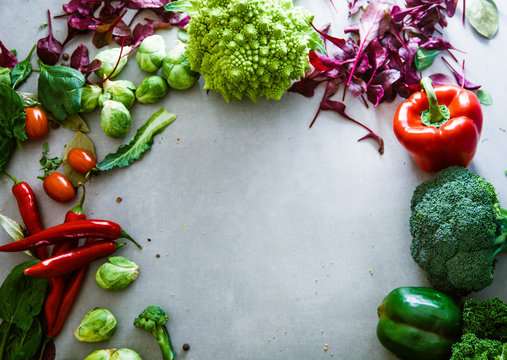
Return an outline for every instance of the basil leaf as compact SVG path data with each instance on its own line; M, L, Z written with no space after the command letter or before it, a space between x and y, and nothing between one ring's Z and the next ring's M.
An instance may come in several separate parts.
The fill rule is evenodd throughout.
M466 13L469 21L473 28L481 35L491 40L498 30L499 18L498 10L494 1L492 0L468 0L466 3Z
M0 288L0 318L7 322L17 326L22 330L27 331L30 329L34 317L40 313L45 297L46 290L48 283L48 279L25 276L23 272L24 269L37 263L39 260L31 260L16 266L7 277Z
M10 87L11 85L10 71L9 68L1 67L0 65L0 84L4 84Z
M6 349L5 348L6 359L11 360L22 360L31 359L36 355L42 340L42 329L38 318L34 318L30 328L26 331L24 331L15 326L12 326L9 332Z
M17 92L12 89L8 86L4 84L0 84L0 136L9 139L14 139L22 141L26 140L27 138L25 130L25 113L23 103Z
M435 57L441 52L438 50L429 50L422 48L418 48L418 49L415 54L414 60L415 64L417 70L423 70L429 67L433 64Z
M480 103L484 105L492 105L493 103L492 97L490 93L482 89L477 92L477 96L478 98Z
M31 50L26 59L22 61L17 63L12 70L10 76L11 78L12 88L15 89L25 81L29 77L32 72L31 60L32 54L36 47L36 45L34 45Z
M72 115L78 113L81 107L81 98L82 88L85 84L85 78L83 74L77 70L66 66L54 66L46 65L39 60L40 73L38 81L38 89L39 99L43 106L51 112L58 123L63 122L68 114Z
M4 172L3 171L16 148L16 141L13 139L8 139L1 136L0 137L0 172Z
M126 167L141 157L144 152L150 148L154 141L153 137L161 132L176 119L177 115L169 112L162 108L152 115L143 126L138 129L135 134L128 143L120 146L115 153L108 154L97 166L98 169L103 171L108 170L114 167Z

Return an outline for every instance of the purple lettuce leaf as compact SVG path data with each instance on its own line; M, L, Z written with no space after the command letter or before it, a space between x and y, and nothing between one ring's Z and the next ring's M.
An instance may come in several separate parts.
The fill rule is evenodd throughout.
M37 54L39 58L44 64L49 65L55 65L59 60L63 50L63 44L57 40L53 37L51 17L49 9L47 11L48 17L48 21L49 35L45 38L40 39L37 43Z
M0 40L0 66L12 70L14 66L18 63L18 61L15 55L8 50Z

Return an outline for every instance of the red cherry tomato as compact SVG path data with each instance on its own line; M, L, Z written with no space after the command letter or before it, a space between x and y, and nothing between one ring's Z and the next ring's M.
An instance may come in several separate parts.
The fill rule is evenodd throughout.
M32 141L41 139L45 137L48 133L49 125L47 117L45 113L41 109L36 107L30 108L25 108L26 115L25 116L25 128L28 139Z
M53 172L45 177L43 181L43 188L47 195L52 199L58 202L66 203L74 199L75 195L75 190L71 182L62 174L58 172Z
M80 174L85 175L91 171L96 165L96 161L92 154L88 151L84 149L80 148L72 148L67 154L67 161L71 168Z

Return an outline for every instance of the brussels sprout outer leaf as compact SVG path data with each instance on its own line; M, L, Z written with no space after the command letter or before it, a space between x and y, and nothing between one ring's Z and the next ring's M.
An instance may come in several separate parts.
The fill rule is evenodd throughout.
M108 170L114 167L125 167L131 164L136 160L139 159L146 150L150 149L154 141L153 137L161 132L176 119L177 115L162 108L152 115L144 125L137 130L135 135L130 140L128 143L120 146L115 153L108 154L97 166L98 169L102 171Z

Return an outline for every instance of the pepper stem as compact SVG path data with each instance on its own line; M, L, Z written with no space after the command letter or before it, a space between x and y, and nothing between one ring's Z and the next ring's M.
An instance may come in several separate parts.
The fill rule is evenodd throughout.
M73 213L78 214L82 214L84 213L82 208L85 198L86 194L86 190L84 184L81 183L80 186L82 189L82 193L81 197L79 201L71 210Z
M7 175L10 179L14 181L15 184L19 184L20 182L20 181L6 171L5 170L3 171L5 175Z
M448 108L444 105L439 105L437 97L434 90L432 80L428 77L423 77L420 82L421 86L423 90L426 94L428 99L429 106L427 110L423 111L421 115L421 120L424 125L428 126L439 127L447 122L450 118L450 112Z
M135 241L129 234L122 229L120 237L124 238L132 242L140 249L142 249L142 246Z

